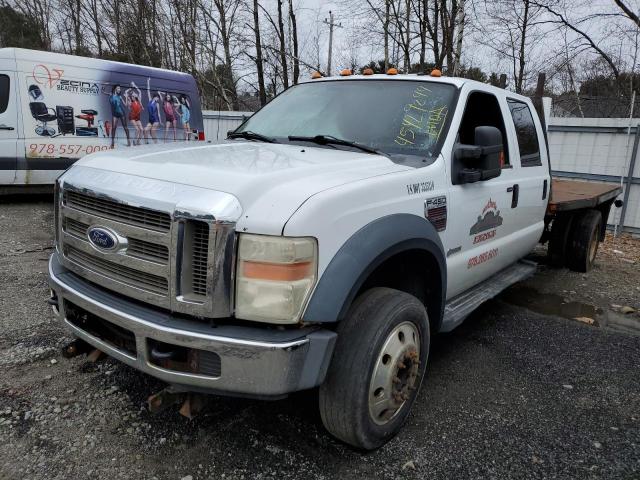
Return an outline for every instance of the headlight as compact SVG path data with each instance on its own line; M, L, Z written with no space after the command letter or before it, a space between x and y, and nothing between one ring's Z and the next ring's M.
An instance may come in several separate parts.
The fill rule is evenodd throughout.
M293 238L245 234L241 234L239 239L236 290L236 318L282 324L290 324L298 322L309 295L315 283L317 275L317 244L314 238Z

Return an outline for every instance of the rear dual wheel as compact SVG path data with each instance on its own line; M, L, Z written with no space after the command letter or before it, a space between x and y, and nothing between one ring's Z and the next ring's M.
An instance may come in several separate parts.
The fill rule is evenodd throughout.
M596 210L587 210L577 218L573 230L570 243L568 247L567 266L572 270L579 272L588 272L594 264L598 248L602 223L602 215L600 211Z
M552 228L548 251L549 262L552 266L561 268L565 266L573 271L582 272L588 272L594 264L600 239L600 234L602 226L602 213L594 208L574 215L558 216L554 221Z
M423 304L413 296L397 290L386 288L373 288L360 296L353 304L346 318L339 326L337 343L327 377L320 389L320 411L323 422L328 431L341 440L355 447L368 450L378 448L390 439L399 431L406 419L417 395L427 362L430 341L428 316Z

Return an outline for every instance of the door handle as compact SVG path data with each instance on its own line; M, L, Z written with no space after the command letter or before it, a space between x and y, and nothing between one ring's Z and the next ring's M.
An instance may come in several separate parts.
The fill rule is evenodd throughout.
M11 126L1 125L0 126L0 130L6 130L13 131L14 129L15 128Z
M516 208L518 204L519 194L519 186L518 184L514 184L513 186L507 188L507 193L512 193L512 197L511 208Z

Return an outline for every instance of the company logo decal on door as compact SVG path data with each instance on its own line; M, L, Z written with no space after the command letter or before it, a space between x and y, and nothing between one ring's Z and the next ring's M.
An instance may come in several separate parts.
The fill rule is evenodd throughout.
M500 210L497 209L497 203L490 198L488 202L483 209L481 215L477 216L477 221L470 229L469 235L475 235L473 242L473 244L480 243L495 237L497 227L501 226L503 222L503 219L500 214Z

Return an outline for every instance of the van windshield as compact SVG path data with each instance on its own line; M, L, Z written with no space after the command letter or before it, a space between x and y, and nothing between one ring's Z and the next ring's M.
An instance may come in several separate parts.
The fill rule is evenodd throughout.
M292 87L275 98L240 127L235 133L248 132L273 139L279 142L290 142L289 136L300 137L328 136L357 143L387 154L413 155L432 157L439 153L453 110L452 105L455 95L455 87L450 84L425 81L387 80L340 80L300 84Z

